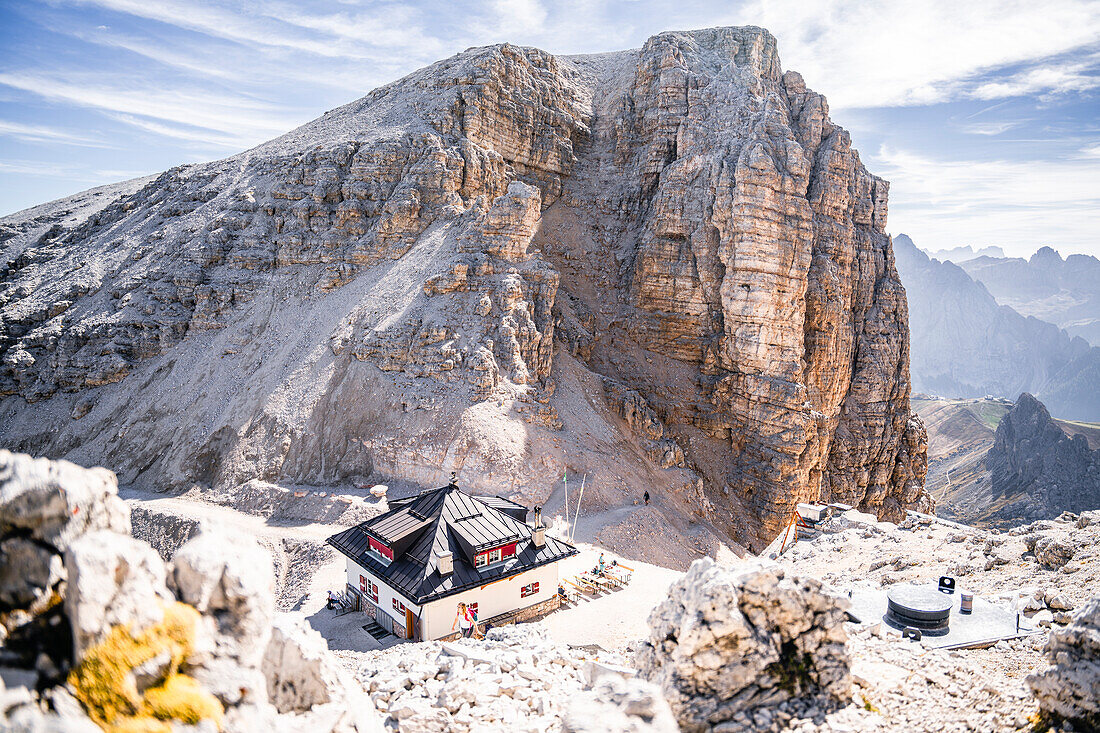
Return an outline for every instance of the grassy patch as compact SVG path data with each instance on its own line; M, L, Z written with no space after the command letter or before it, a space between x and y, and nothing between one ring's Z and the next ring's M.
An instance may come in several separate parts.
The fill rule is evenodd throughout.
M1011 405L1007 405L1002 403L983 400L977 400L970 407L971 412L983 423L991 429L996 430L1001 420L1007 412L1011 409Z

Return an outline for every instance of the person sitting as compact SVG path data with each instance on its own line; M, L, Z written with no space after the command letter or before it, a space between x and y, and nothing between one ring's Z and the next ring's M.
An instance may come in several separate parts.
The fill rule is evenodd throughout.
M339 598L332 590L328 590L327 608L331 610L339 608L341 604Z

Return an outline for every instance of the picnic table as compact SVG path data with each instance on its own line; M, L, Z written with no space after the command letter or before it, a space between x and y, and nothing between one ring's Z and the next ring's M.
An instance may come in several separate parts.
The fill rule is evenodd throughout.
M587 572L580 575L580 577L586 581L594 585L601 590L610 590L614 589L614 585L611 580L604 576Z

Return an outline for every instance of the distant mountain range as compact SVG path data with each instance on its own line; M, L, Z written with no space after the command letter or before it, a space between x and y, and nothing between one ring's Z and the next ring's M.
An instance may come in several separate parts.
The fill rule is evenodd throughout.
M1031 316L1053 323L1072 335L1083 337L1093 345L1100 346L1100 260L1092 256L1076 254L1063 258L1051 247L1042 247L1029 259L980 256L959 264L972 277L981 282L1000 304L1009 306L1024 315Z
M989 289L960 265L931 258L903 234L894 238L895 263L907 293L911 335L911 376L914 391L956 398L993 396L1015 400L1023 391L1036 395L1060 419L1100 421L1100 349L1044 320L1023 315L1014 308L999 303ZM996 273L995 258L980 258L964 264L979 263ZM1050 256L1044 253L1032 258L1037 270Z
M984 247L976 250L969 246L962 246L953 248L940 250L923 249L930 257L944 261L951 261L957 264L980 257L1005 258L1005 254L1002 248L995 246Z
M1010 306L1022 315L1035 317L1057 325L1071 335L1082 337L1095 346L1100 346L1100 259L1089 255L1073 254L1063 259L1057 251L1048 246L1041 247L1030 259L1006 257L1001 247L991 246L975 250L968 245L949 249L936 250L922 249L930 258L953 263L961 267L973 278L983 284L1000 305Z

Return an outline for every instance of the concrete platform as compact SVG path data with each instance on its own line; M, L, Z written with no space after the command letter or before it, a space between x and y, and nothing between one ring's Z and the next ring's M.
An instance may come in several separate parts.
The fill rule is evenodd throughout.
M961 595L966 589L958 589L952 594L944 594L952 601L947 634L923 634L922 643L931 648L954 649L981 648L991 646L1001 640L1030 636L1041 632L1030 620L976 596L973 600L973 611L969 614L961 614L960 609ZM901 631L885 621L888 587L880 590L852 590L850 612L860 625L868 626L879 623ZM932 588L936 588L936 584L928 584Z

